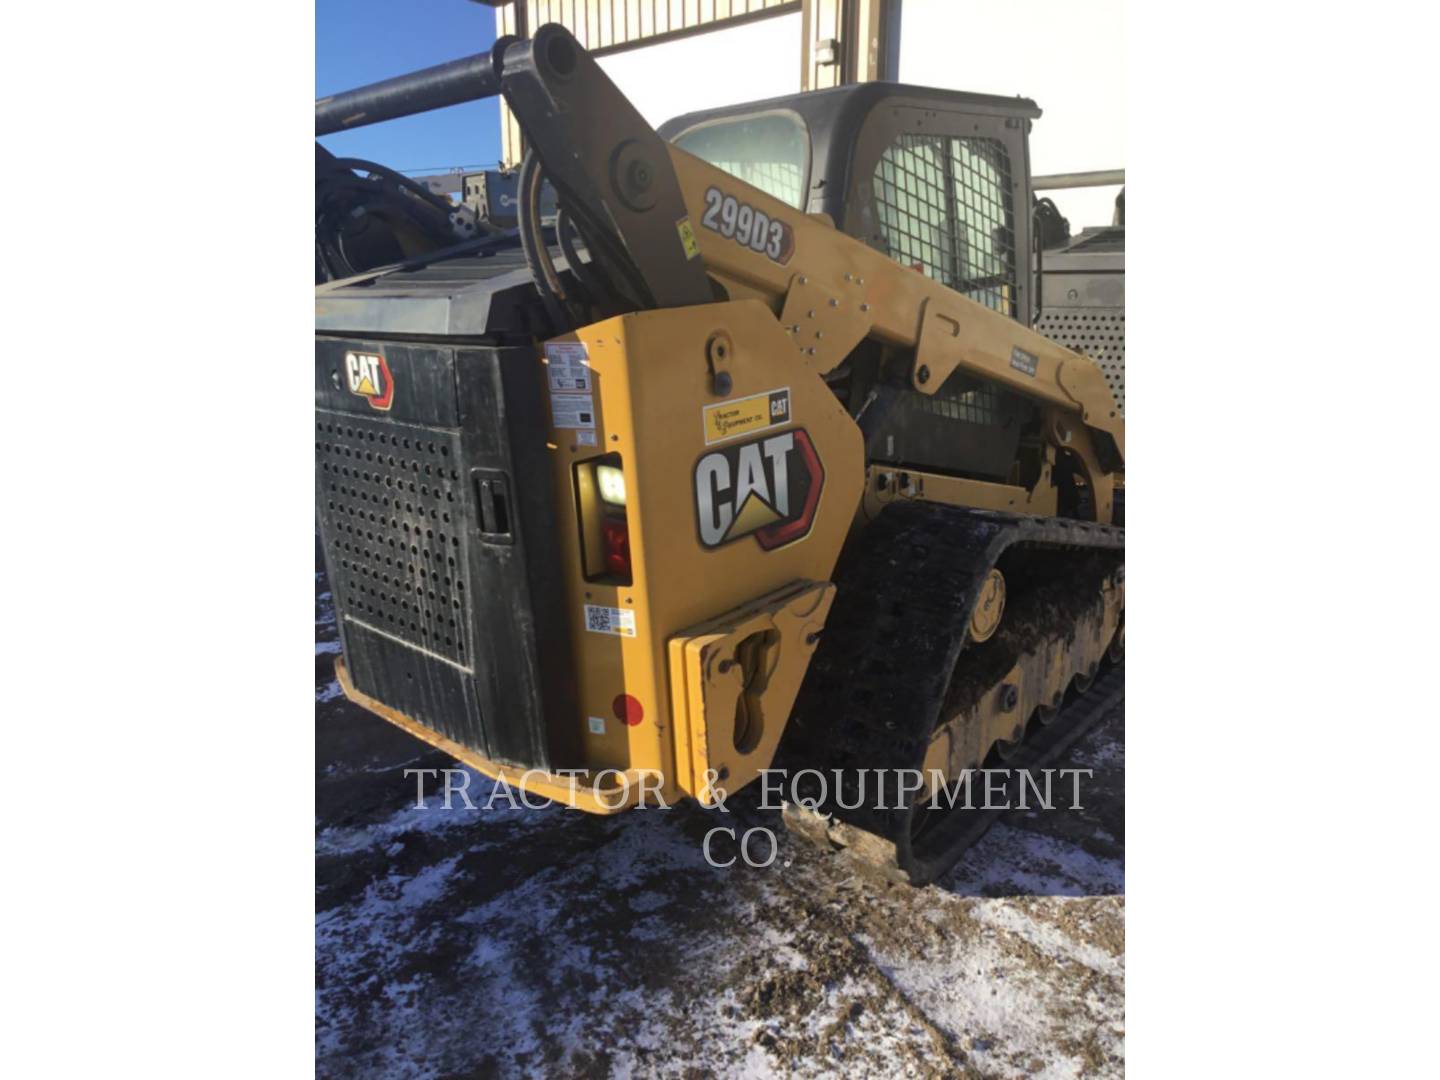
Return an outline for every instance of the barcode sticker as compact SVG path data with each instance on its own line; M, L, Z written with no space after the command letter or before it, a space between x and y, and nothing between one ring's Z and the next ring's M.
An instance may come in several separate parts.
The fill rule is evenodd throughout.
M635 611L588 604L584 606L585 627L588 632L604 633L630 637L636 636Z

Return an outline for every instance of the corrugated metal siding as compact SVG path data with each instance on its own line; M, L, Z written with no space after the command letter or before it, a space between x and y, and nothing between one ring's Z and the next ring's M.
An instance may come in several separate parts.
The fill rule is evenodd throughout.
M587 49L596 52L634 47L654 38L719 29L742 20L799 9L798 0L516 0L497 9L497 34L526 36L540 26L553 22L566 26ZM503 153L506 163L517 164L520 156L520 132L502 101L501 112ZM523 25L519 17L522 5L524 13Z
M638 43L655 36L708 27L717 28L728 20L757 14L776 8L796 6L793 0L523 0L527 27L532 30L551 21L566 26L587 49L597 50ZM516 34L517 8L522 0L498 8L500 33Z

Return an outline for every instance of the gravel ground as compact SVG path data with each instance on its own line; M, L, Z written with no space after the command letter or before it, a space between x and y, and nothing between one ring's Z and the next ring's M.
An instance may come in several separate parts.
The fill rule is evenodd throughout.
M345 701L333 679L336 631L323 574L317 574L317 1073L323 1077L655 1076L1040 1077L1120 1076L1124 1057L1123 705L1078 743L1065 765L1095 770L1082 786L1082 810L1015 812L991 830L938 884L922 889L879 883L788 836L775 813L759 810L749 791L731 797L729 818L686 807L598 818L562 809L444 809L437 786L428 784L424 810L416 808L416 779L403 769L447 769L453 762ZM713 868L702 857L702 839L715 824L773 827L779 855L768 869ZM471 773L468 794L482 808L494 787Z

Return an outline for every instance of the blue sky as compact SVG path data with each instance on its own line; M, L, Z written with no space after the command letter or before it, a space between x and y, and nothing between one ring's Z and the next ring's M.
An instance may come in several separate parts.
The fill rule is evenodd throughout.
M468 0L316 0L316 97L356 87L460 57L489 50L495 38L495 10ZM464 166L494 167L500 156L498 99L489 99L322 138L320 142L334 154L369 159L403 172Z

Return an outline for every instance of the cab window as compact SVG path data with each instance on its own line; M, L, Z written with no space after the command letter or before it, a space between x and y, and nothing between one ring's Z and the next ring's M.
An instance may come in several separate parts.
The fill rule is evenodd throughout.
M772 112L707 122L682 133L673 140L677 146L797 209L803 208L809 151L807 131L799 116L786 112Z

